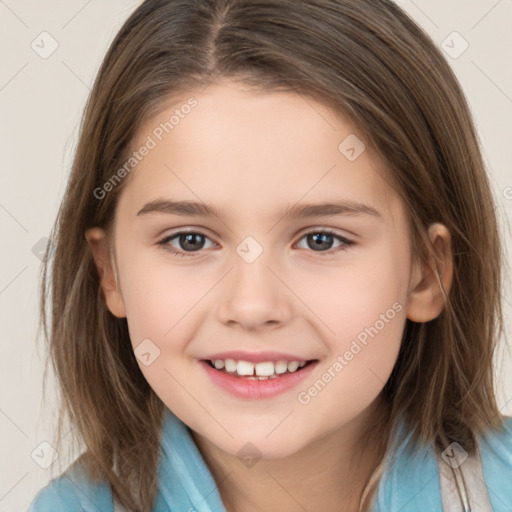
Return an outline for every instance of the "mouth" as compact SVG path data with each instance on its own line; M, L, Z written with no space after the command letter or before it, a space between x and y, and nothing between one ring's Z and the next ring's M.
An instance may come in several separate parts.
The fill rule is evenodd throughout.
M255 363L242 359L234 359L230 358L222 359L215 357L199 360L201 366L213 385L218 389L228 393L238 399L251 400L271 399L287 391L291 391L310 377L319 361L318 359L306 360L288 360L277 357L273 360L265 360L269 357L260 353L257 357L249 355L246 359L251 358L256 359Z
M209 360L201 360L210 367L220 373L226 374L233 377L248 380L257 380L261 381L278 379L291 374L296 374L301 372L318 361L317 359L288 361L284 360L276 361L265 361L258 363L253 363L248 361L231 359L221 360L223 359Z

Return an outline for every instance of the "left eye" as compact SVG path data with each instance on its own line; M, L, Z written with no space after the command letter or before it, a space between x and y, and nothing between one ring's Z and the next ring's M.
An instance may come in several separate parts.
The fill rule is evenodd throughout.
M199 232L183 231L163 238L157 244L174 255L184 257L189 255L188 253L196 252L204 248L205 241L210 239L205 235ZM317 252L327 254L331 254L340 250L345 250L355 244L350 240L329 230L316 230L304 234L299 240L306 239L309 248L313 248L313 252ZM181 247L177 251L170 243L176 240ZM337 248L332 249L333 239L339 240L340 244ZM217 245L212 242L213 246Z
M327 244L329 250L322 250L318 251L314 248L314 252L320 252L326 254L331 254L337 252L340 250L344 250L352 246L353 242L350 240L329 230L320 230L316 231L312 231L303 235L301 239L305 238L309 247L320 249L325 249ZM331 249L332 243L332 239L336 239L341 243L336 249Z

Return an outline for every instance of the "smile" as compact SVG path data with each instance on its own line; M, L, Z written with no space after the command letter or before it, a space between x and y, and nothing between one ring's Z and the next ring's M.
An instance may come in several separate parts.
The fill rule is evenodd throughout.
M253 380L261 380L274 379L281 375L289 373L294 373L308 364L308 361L286 361L282 360L274 362L270 361L266 361L257 363L241 360L228 359L224 360L220 359L207 361L213 368L224 373Z
M251 363L247 361L230 359L224 360L220 359L210 360L199 360L201 368L202 367L215 387L237 398L248 399L268 399L292 389L308 377L319 362L319 360L300 361L262 361L258 363Z

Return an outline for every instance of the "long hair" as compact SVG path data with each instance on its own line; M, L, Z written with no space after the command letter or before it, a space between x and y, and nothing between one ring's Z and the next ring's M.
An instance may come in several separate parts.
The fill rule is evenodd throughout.
M447 226L451 233L454 264L453 282L440 317L423 324L407 320L396 365L381 394L389 410L379 421L390 430L403 416L415 437L442 449L455 440L471 453L478 433L502 425L494 391L492 359L503 323L500 296L502 255L494 204L471 113L458 81L438 48L418 25L391 0L146 0L133 12L114 39L102 63L86 106L68 184L51 236L43 270L41 314L50 355L60 386L62 401L59 429L65 416L75 425L73 432L86 445L82 459L92 478L105 478L122 504L135 511L150 512L157 490L157 467L164 406L142 375L131 348L126 319L114 318L105 305L96 268L83 232L93 226L109 229L125 179L101 199L96 193L125 162L139 127L175 94L213 82L218 77L230 78L264 91L288 90L317 100L343 114L363 134L365 143L383 158L407 210L414 257L428 263L432 250L426 228L437 221ZM382 433L382 455L388 438Z

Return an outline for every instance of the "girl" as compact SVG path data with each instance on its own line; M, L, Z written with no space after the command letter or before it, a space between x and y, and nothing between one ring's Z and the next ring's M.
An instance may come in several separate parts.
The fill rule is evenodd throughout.
M50 311L45 331L63 395L63 406L86 450L70 468L35 497L30 511L176 511L180 512L329 511L503 511L512 508L512 419L501 416L494 394L492 358L502 327L500 295L502 257L493 201L470 112L457 80L435 44L390 0L145 0L125 23L107 53L87 105L71 176L54 231L43 277L42 312Z

